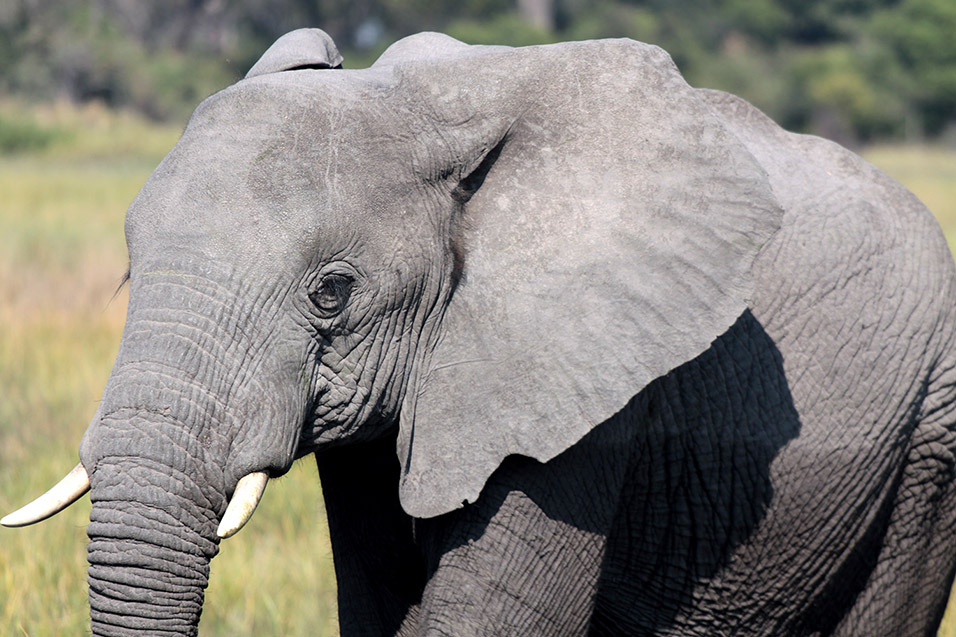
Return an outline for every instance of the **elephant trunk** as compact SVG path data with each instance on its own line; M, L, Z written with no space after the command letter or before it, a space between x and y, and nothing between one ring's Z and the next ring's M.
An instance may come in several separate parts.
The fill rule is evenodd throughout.
M121 353L100 404L100 414L87 431L80 448L80 458L89 473L92 509L88 528L89 596L92 635L196 635L209 573L210 561L218 551L217 525L226 507L228 494L223 469L228 441L211 433L229 417L209 388L209 378L195 372L215 366L215 360L187 350L177 326L153 337L154 348L147 350L135 342L142 328L132 322L121 346ZM191 377L177 368L181 360L196 361Z
M197 378L188 383L172 379L172 364L154 360L146 363L119 361L101 403L101 416L91 424L81 445L80 457L89 474L92 509L88 528L89 594L92 634L97 635L196 635L209 573L210 560L217 554L219 540L216 531L231 489L223 472L226 441L207 432L226 417ZM172 339L160 339L163 351Z
M259 495L267 475L280 475L292 464L303 401L289 389L296 368L289 372L269 356L272 349L263 344L274 331L255 331L242 302L210 306L209 295L183 290L181 278L162 271L132 289L139 294L130 311L119 354L98 411L80 446L80 458L89 475L92 510L88 529L89 593L93 635L196 634L212 558L218 553L220 523L225 522L224 531L235 532L252 512L255 497L228 508L227 504L245 475L261 476L252 480Z
M223 501L210 502L194 493L194 482L188 476L171 474L169 469L124 459L102 460L93 474L91 496L93 503L88 530L89 596L93 635L132 635L151 634L196 635L209 573L210 561L218 551L217 524Z

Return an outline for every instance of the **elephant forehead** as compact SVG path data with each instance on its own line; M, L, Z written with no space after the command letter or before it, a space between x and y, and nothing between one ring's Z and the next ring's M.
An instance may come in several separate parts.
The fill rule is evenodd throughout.
M179 143L155 171L129 210L126 233L133 253L135 245L160 247L169 242L199 242L212 256L247 255L251 258L303 257L314 250L317 236L330 251L357 240L366 243L395 234L397 228L408 229L407 204L419 190L414 177L416 137L408 128L408 117L395 117L383 96L383 83L342 81L327 83L281 81L268 77L251 79L212 97L197 110ZM285 75L331 73L327 71L297 71Z

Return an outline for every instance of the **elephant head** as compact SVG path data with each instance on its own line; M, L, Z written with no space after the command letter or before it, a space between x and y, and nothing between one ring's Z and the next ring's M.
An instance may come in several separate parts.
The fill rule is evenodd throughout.
M336 48L323 32L309 29L284 36L242 80L201 103L176 146L147 181L127 213L130 302L122 343L100 406L80 446L81 464L66 485L5 522L20 525L53 513L91 486L90 595L94 634L158 629L191 633L198 622L210 562L220 543L249 517L267 478L282 475L300 455L352 442L396 435L401 506L413 517L435 517L477 500L486 480L511 453L549 461L617 412L648 383L698 355L745 310L752 286L750 264L780 223L780 212L761 167L683 80L665 52L627 39L514 49L468 46L434 33L398 41L368 70L340 70Z

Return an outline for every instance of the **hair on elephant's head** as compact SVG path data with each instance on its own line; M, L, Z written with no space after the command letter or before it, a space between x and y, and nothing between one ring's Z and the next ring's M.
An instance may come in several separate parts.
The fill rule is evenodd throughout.
M296 458L317 449L397 434L401 504L413 517L435 517L477 499L488 476L511 453L548 461L621 409L648 383L698 355L744 311L751 291L750 269L757 252L779 225L779 211L763 172L737 139L723 127L659 48L623 40L519 48L467 46L440 34L423 34L398 41L368 70L341 70L335 46L321 30L303 30L282 37L241 81L201 103L176 146L156 170L129 209L126 225L130 262L130 304L121 347L100 407L81 445L77 492L92 484L90 595L94 625L137 629L195 626L217 536L234 532L255 506L247 501L219 525L240 480L260 494L266 476L280 476Z

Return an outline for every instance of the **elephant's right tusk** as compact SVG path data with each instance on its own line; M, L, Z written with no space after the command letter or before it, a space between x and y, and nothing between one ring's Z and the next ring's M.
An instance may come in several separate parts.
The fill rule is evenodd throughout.
M29 525L46 519L61 511L73 503L90 490L90 483L88 475L82 464L77 464L75 468L51 489L30 503L16 511L0 519L0 525L8 527L19 527Z
M268 475L263 472L255 472L242 477L237 484L235 491L217 530L217 536L224 539L230 537L240 530L248 521L254 512L261 498L268 481Z

